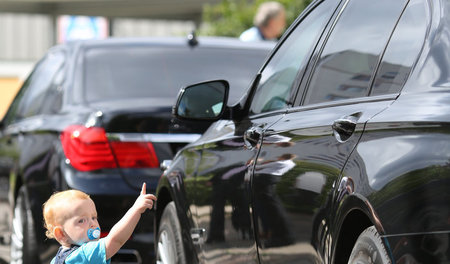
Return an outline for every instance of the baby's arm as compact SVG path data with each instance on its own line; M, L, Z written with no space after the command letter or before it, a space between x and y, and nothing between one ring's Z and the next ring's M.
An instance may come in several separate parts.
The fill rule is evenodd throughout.
M114 225L109 234L105 237L106 257L107 260L117 253L117 252L124 244L129 238L133 232L142 214L147 208L150 209L153 207L153 201L157 199L154 195L150 194L146 194L146 183L144 183L140 194L133 206L126 213L119 222Z

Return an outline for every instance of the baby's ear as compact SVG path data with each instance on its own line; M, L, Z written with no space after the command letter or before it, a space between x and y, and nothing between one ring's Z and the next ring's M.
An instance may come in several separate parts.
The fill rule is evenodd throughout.
M54 236L57 241L65 241L65 239L66 237L62 227L60 226L56 226L55 228L54 226L53 232Z

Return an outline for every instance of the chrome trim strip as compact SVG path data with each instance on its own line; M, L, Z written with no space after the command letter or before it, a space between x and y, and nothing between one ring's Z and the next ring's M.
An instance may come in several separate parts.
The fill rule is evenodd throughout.
M201 134L174 134L152 133L148 133L144 134L138 133L107 133L107 138L112 141L133 142L143 142L166 143L190 143L195 141L200 138Z

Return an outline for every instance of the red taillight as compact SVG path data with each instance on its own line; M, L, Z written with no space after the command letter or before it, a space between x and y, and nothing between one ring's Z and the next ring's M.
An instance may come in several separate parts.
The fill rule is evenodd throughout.
M147 167L154 168L158 167L158 160L152 144L149 142L126 142L116 141L108 142L104 128L98 127L86 127L79 125L71 125L64 130L61 136L61 139L64 152L73 167L81 171L88 171L106 168L142 168Z
M142 168L146 167L155 168L159 166L158 160L152 144L148 142L128 142L112 141L111 144L113 150L118 162L120 168Z
M115 161L103 128L93 127L88 128L80 125L71 125L64 130L61 136L62 146L67 159L69 159L73 167L81 171L87 171L105 168L116 168L117 166Z

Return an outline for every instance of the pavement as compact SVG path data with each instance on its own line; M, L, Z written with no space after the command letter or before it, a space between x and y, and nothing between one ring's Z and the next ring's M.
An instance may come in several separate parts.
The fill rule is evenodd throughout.
M6 264L10 262L9 253L10 255L9 249L9 245L0 245L0 264Z

